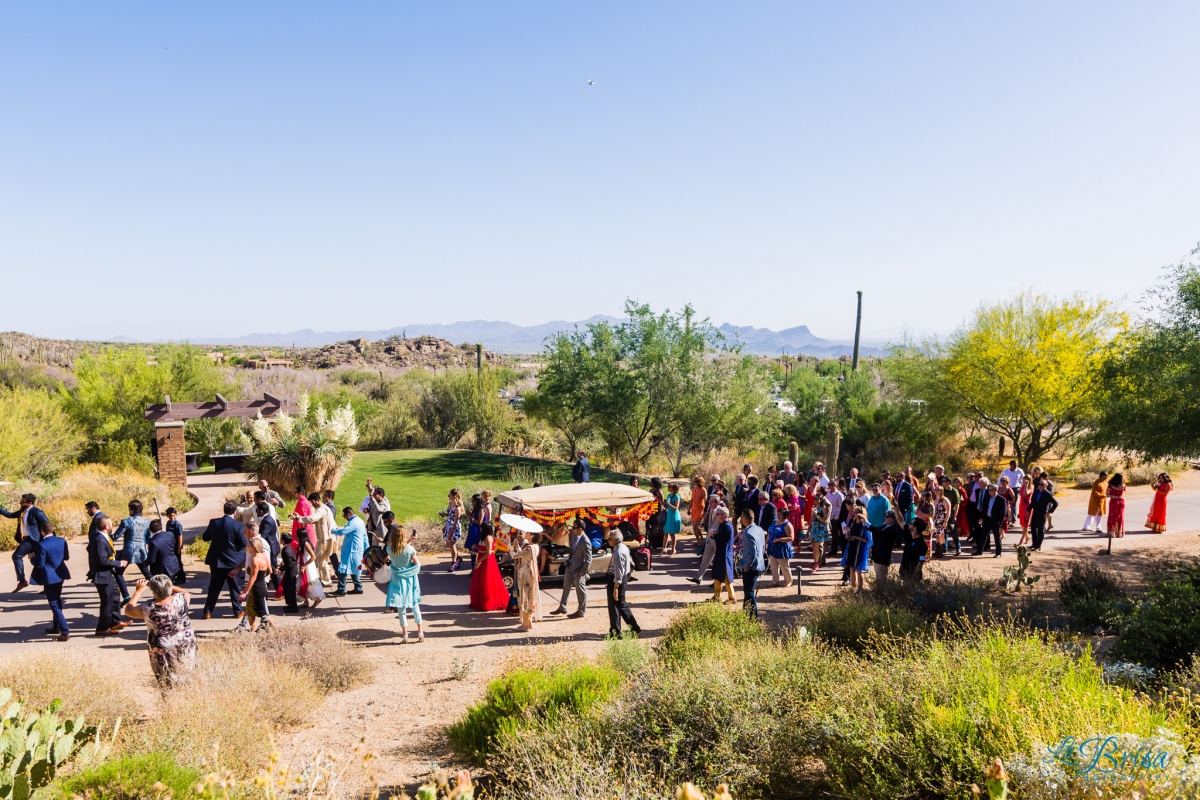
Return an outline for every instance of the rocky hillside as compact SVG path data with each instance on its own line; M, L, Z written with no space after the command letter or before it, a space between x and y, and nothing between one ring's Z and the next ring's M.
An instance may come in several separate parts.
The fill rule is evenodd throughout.
M295 360L298 367L321 368L387 366L397 368L442 368L475 366L477 349L472 344L456 345L446 340L430 336L404 338L394 337L375 342L362 338L339 342L320 348L297 350ZM486 364L500 364L502 356L485 349L482 354Z

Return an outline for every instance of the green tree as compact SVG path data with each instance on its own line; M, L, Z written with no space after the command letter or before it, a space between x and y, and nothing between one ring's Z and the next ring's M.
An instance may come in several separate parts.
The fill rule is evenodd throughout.
M232 400L238 396L238 387L197 348L186 345L168 345L154 350L154 364L140 348L111 349L95 355L85 354L78 360L75 372L77 386L71 391L61 390L67 411L91 439L86 455L95 456L104 444L126 440L136 441L141 449L148 448L154 426L144 417L147 404L161 403L168 394L174 402L212 401L218 392Z
M36 388L16 387L12 388L0 387L0 478L12 480L54 477L75 460L87 439L64 411L58 399L45 391Z
M1013 445L1015 459L1027 466L1052 448L1082 436L1095 413L1100 390L1100 372L1107 344L1127 326L1127 318L1104 300L1093 301L1080 296L1057 302L1041 295L1023 294L1009 301L979 307L971 321L944 342L934 341L921 348L901 348L891 373L909 398L920 399L936 414L954 413L979 427L1009 438Z
M455 370L438 375L430 383L417 406L417 419L431 444L436 447L455 447L468 432L474 431L477 448L484 450L492 449L503 439L507 428L516 417L512 409L500 396L503 377L499 371L489 368L477 373L473 370Z
M1106 353L1100 376L1098 410L1088 442L1094 446L1114 448L1152 460L1171 456L1192 458L1200 455L1200 245L1189 258L1168 269L1165 282L1148 294L1146 306L1157 313L1123 336L1117 338Z
M588 380L585 370L590 358L586 341L565 333L558 333L546 344L547 365L538 375L538 389L525 395L524 410L529 418L543 421L562 436L566 445L566 460L573 461L577 456L580 442L594 433L590 405L583 389Z

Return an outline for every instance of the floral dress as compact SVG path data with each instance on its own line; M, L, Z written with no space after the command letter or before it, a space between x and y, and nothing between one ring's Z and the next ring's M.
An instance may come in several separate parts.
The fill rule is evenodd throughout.
M162 683L171 683L194 666L197 649L197 643L188 615L188 594L178 593L172 595L169 603L161 604L154 601L148 601L140 604L147 630L147 642L152 669L157 680Z
M932 521L936 543L942 546L945 542L945 534L949 517L948 502L935 502L934 507Z
M458 542L461 536L461 530L460 519L462 507L456 502L451 502L448 506L446 512L446 517L443 528L443 538L446 543L451 544Z

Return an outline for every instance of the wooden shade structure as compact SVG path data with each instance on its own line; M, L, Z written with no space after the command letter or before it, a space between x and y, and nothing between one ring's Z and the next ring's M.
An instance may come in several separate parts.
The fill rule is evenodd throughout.
M145 418L157 422L177 421L191 419L228 417L251 418L260 413L265 417L272 417L281 411L289 412L293 409L291 403L265 392L262 399L247 401L229 401L219 394L215 395L215 401L196 403L172 403L169 396L165 397L165 403L146 405Z

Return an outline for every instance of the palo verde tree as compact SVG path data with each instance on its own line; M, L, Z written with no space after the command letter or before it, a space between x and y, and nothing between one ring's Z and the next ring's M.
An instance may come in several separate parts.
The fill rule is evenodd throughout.
M1200 245L1187 260L1168 268L1165 282L1148 293L1145 305L1150 314L1143 323L1114 341L1109 349L1100 372L1098 411L1089 440L1094 446L1114 448L1149 459L1174 456L1193 458L1200 455Z
M970 321L947 340L899 351L894 375L908 397L923 400L934 410L952 412L978 427L1009 438L1013 445L1015 459L1029 466L1056 445L1067 443L1084 434L1096 411L1105 349L1114 336L1126 328L1128 319L1106 302L1077 296L1060 302L1036 294L1022 294L1009 301L979 307Z

